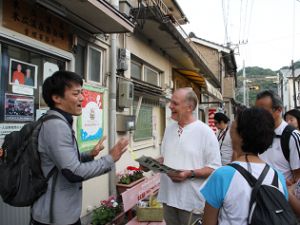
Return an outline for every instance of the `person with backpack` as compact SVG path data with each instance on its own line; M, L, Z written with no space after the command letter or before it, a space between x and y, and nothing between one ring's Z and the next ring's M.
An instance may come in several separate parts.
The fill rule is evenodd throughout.
M105 148L101 145L106 138L105 135L92 150L80 153L72 130L73 116L78 116L82 114L82 103L84 99L82 93L82 87L83 83L82 79L78 74L68 71L58 71L44 81L42 94L45 101L50 108L47 112L45 117L54 115L60 119L52 119L44 122L39 132L38 141L38 150L41 162L41 167L45 178L53 168L57 168L58 171L56 179L53 174L49 180L47 191L38 198L34 203L32 207L32 216L34 225L48 224L63 225L81 225L80 216L82 208L82 182L91 178L99 176L115 170L115 164L126 150L128 143L128 139L121 138L117 144L110 150L109 154L98 159L94 160L98 153ZM51 187L55 182L53 194L51 192Z
M202 225L243 225L266 224L279 225L296 224L295 218L291 209L288 203L288 195L284 177L279 171L270 167L258 157L258 154L265 152L272 143L275 135L274 128L274 121L271 114L265 109L255 106L250 108L238 109L236 118L231 126L230 132L233 148L237 153L239 157L235 161L228 165L215 170L200 190L206 201L203 218Z
M219 112L214 115L214 122L215 126L219 129L219 132L217 137L220 147L221 160L222 166L226 165L235 160L237 155L236 156L236 152L232 149L232 142L231 142L229 126L228 122L230 121L229 118L223 113Z
M275 133L276 135L273 141L272 145L269 146L268 150L263 153L259 155L260 158L274 168L279 170L284 176L288 183L292 184L296 182L300 179L300 160L299 156L300 148L300 133L293 126L289 125L281 118L282 106L282 101L279 95L270 89L266 89L259 92L256 96L255 106L258 106L266 109L270 112L273 117L275 124Z

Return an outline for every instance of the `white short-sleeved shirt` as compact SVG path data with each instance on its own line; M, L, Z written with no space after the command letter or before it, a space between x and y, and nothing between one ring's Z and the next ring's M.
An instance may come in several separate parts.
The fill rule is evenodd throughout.
M300 133L296 130L294 130L290 139L289 145L290 149L290 163L286 160L282 151L281 146L280 138L274 138L272 145L265 152L259 156L263 161L267 163L274 168L280 171L286 179L290 179L292 178L292 174L291 170L299 169L300 167L299 151L300 147ZM288 124L284 121L280 124L280 126L275 129L275 134L281 136L283 131Z
M196 121L184 127L182 133L179 138L178 131L178 123L176 122L167 126L162 143L161 149L161 153L164 158L164 164L172 168L177 169L194 170L209 167L215 169L219 168L221 165L219 146L217 138L212 130L207 125L200 121ZM196 178L194 180L186 179L182 182L178 183L171 180L166 174L162 174L160 183L160 187L158 197L158 202L165 203L170 206L178 208L183 210L190 211L194 208L198 208L203 209L205 200L199 192L199 188L206 179Z
M229 164L231 161L233 153L232 143L230 135L230 131L229 126L225 136L224 141L222 137L219 141L221 156L221 160L222 166ZM223 132L225 132L224 130Z
M249 206L252 189L245 178L234 168L230 166L224 166L214 171L210 177L204 185L200 189L201 194L202 194L207 202L213 207L220 210L218 218L218 225L229 225L228 216L232 224L233 225L248 225L247 220L249 212ZM265 163L250 163L252 171L252 174L257 180L265 166ZM288 201L288 195L284 177L281 173L276 170L278 174L278 179L279 189L285 196ZM262 184L271 184L273 180L274 176L274 169L270 168ZM237 161L233 162L243 166L247 170L247 162L242 162ZM228 217L225 212L224 213L224 208L227 213Z

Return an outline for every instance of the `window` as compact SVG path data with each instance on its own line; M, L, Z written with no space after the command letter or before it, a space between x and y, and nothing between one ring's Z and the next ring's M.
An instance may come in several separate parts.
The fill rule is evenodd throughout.
M141 80L154 85L156 86L160 86L160 76L159 72L156 71L147 66L135 62L131 62L131 77L134 78Z
M77 51L75 57L75 72L78 74L84 79L90 82L94 82L101 83L102 79L102 72L103 56L104 58L102 49L87 44L83 41L80 40L77 46Z
M152 137L152 114L153 108L152 106L142 105L141 104L138 117L136 125L136 129L134 133L133 140L136 141L140 140L151 139ZM134 104L133 107L133 113L135 116L136 112L137 104Z
M0 101L4 103L6 99L4 95L9 94L17 96L22 96L22 98L33 98L33 107L29 107L34 119L36 118L36 110L40 110L44 109L48 106L40 99L42 91L42 85L45 79L49 76L54 72L58 70L66 70L67 61L64 59L47 56L30 50L30 48L25 49L15 46L3 43L1 43L1 76ZM21 65L21 74L27 74L28 68L30 72L29 76L30 76L34 85L31 87L27 87L32 85L30 84L26 84L16 85L12 84L12 76L10 75L16 66L15 62ZM14 114L16 117L11 119L7 116L10 112L6 110L6 104L0 104L0 122L6 121L7 122L23 122L28 120L22 118L24 114L29 110L19 109L18 107L18 112Z
M100 78L102 77L102 52L99 50L95 48L89 47L88 50L88 81L99 82L100 82Z
M131 65L131 77L141 80L142 80L142 72L141 74L142 70L142 66L132 62Z
M85 67L86 51L86 47L84 45L78 44L77 47L77 51L75 57L75 73L76 73L82 77L84 80L85 78Z
M158 73L145 66L144 69L144 80L147 82L155 85L158 86Z

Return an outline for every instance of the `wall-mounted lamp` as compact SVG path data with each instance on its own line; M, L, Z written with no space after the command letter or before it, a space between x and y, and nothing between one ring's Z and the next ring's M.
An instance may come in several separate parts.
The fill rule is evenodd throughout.
M36 2L44 6L48 9L49 9L54 12L65 17L67 13L67 9L63 6L59 4L49 0L36 0Z

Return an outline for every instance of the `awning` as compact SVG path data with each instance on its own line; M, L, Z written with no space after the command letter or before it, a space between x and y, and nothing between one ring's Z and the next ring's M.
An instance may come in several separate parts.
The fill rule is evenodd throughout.
M221 103L223 103L223 97L221 93L214 87L201 75L193 71L186 70L180 69L176 69L176 71L177 71L196 84L203 88L205 88L206 89L199 92L195 92L198 94L207 94L211 97L217 100Z
M48 10L53 11L69 21L86 30L93 34L106 33L120 33L133 32L135 26L128 17L124 15L104 0L60 0L56 2L52 0L35 0L40 4L46 7ZM57 13L61 11L61 13Z

